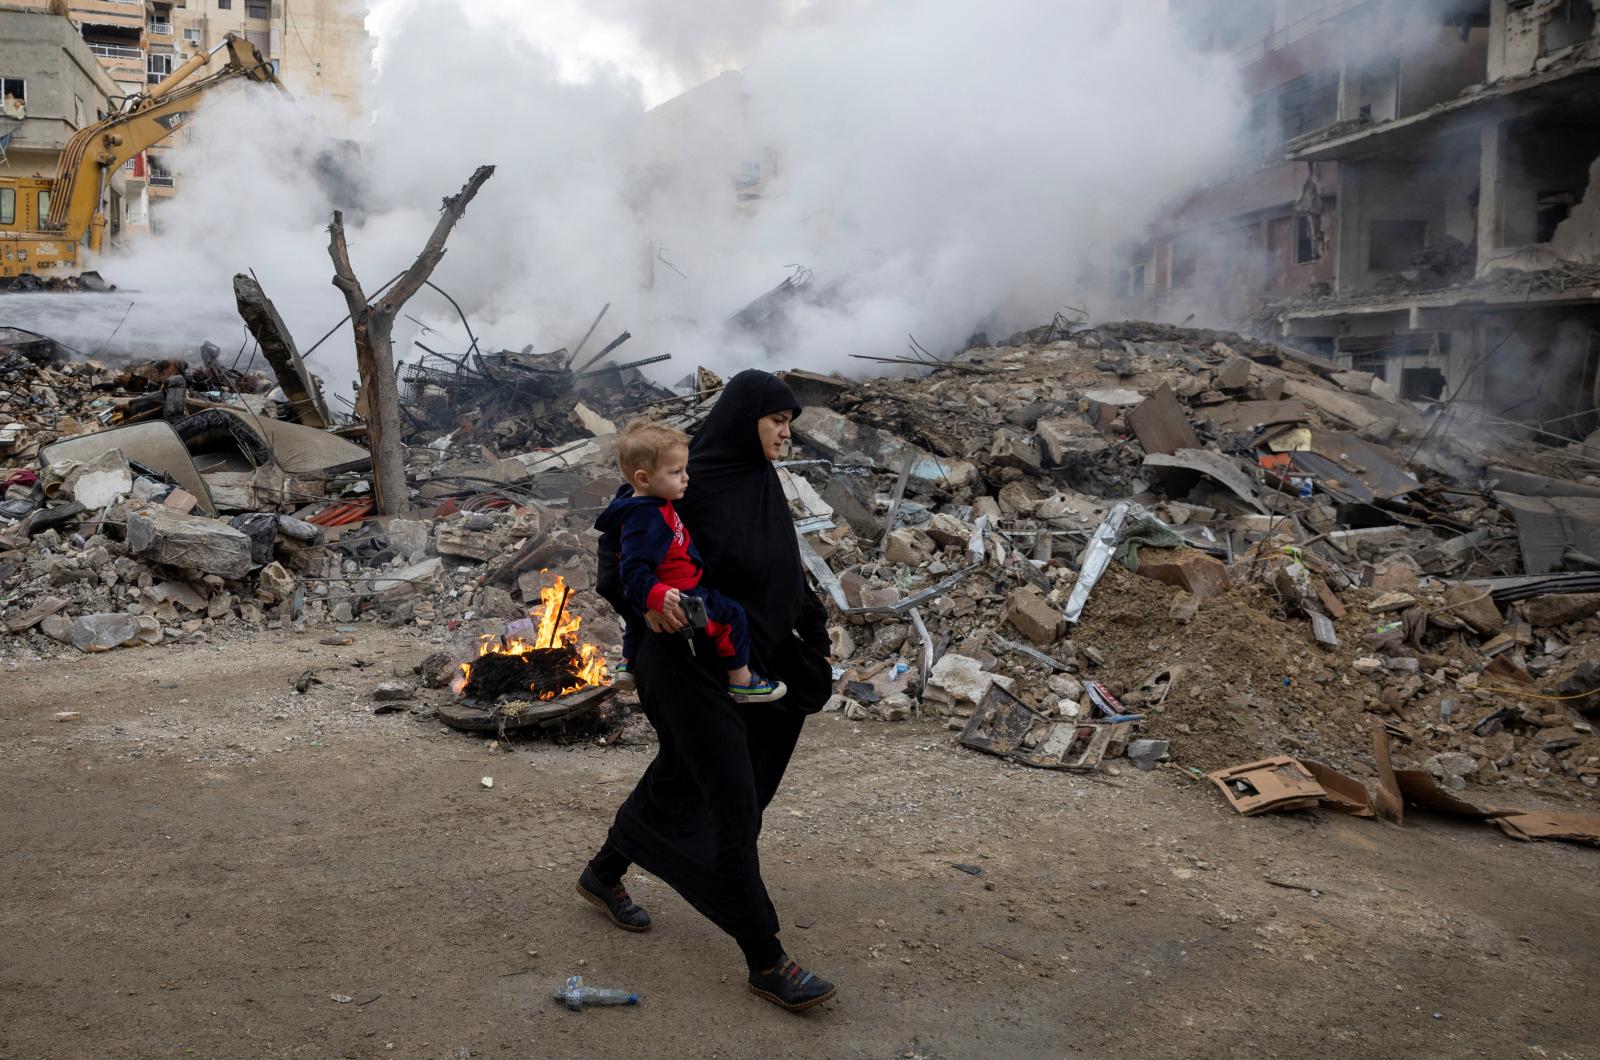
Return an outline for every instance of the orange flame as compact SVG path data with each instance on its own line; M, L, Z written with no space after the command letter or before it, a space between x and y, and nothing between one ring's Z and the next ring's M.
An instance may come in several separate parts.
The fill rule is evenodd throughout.
M554 699L588 687L607 684L608 676L604 656L596 645L580 642L581 618L564 605L571 602L564 578L558 575L552 584L540 590L540 605L529 614L537 622L530 639L519 633L509 638L488 634L481 635L477 647L477 657L491 653L525 655L539 649L565 645L575 647L582 664L572 683L560 689L539 691L538 699ZM450 687L457 696L461 695L471 675L471 663L463 662Z

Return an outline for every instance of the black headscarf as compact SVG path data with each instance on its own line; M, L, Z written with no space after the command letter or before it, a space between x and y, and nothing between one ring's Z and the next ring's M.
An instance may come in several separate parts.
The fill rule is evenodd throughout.
M757 651L766 655L795 625L806 590L792 518L777 472L762 450L757 421L770 414L787 410L799 415L801 405L788 386L771 373L753 369L732 376L692 442L688 469L690 481L686 495L675 504L706 564L705 582L744 606Z

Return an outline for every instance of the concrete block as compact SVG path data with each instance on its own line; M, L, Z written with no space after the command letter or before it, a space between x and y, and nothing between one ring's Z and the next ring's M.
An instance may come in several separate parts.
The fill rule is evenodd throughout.
M1147 551L1141 558L1139 574L1182 589L1201 601L1221 595L1229 589L1230 583L1225 565L1215 558L1198 550L1181 549L1162 559L1154 559L1154 553Z
M1050 646L1059 638L1063 624L1060 613L1047 602L1043 596L1030 586L1024 586L1012 591L1006 598L1006 614L1008 622L1028 640L1039 646Z
M128 515L126 542L129 552L145 560L193 573L213 574L232 579L242 578L252 568L251 541L245 534L219 521L203 517L180 515L158 505L146 505Z

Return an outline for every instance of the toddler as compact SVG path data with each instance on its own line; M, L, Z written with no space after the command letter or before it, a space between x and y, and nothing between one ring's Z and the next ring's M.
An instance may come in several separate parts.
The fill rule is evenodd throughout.
M625 482L595 525L602 532L601 551L616 556L625 608L617 606L624 623L621 665L616 668L616 683L624 688L633 685L631 666L645 628L644 611L663 611L668 604L677 605L683 596L694 595L704 603L708 621L706 631L728 671L728 692L735 700L769 702L783 698L787 690L783 682L764 679L750 671L748 626L744 610L738 603L700 584L704 564L672 502L683 497L688 485L688 438L679 430L638 418L627 425L617 442L618 463Z

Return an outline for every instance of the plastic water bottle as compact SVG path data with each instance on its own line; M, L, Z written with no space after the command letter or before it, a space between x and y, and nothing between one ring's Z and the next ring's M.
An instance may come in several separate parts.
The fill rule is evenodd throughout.
M567 977L564 983L551 992L553 998L564 1003L570 1010L580 1011L586 1003L592 1005L636 1005L640 999L637 993L623 990L585 986L582 976Z

